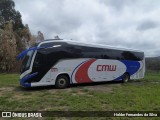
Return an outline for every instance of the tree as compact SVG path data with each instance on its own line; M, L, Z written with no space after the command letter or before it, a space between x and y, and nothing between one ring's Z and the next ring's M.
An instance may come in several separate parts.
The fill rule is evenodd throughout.
M19 51L18 53L25 49L25 45L21 42L23 42L22 39L23 37L24 39L22 32L23 29L25 29L23 24L22 21L20 12L15 10L15 4L13 0L0 0L0 27L1 29L5 29L5 26L7 22L13 23L12 24L12 28L15 35L16 42L17 46L17 49L15 50Z
M38 38L34 35L32 35L30 41L30 45L32 45L36 43L36 39Z
M10 22L6 23L6 24L2 33L1 38L0 49L1 47L0 54L0 70L3 71L7 71L7 72L11 70L14 66L16 54L16 46L17 48L15 36L13 30L13 26L11 22Z
M37 42L44 40L44 37L42 32L40 31L38 31Z
M15 4L13 0L0 0L0 71L8 71L12 70L13 67L18 65L19 64L15 63L15 59L16 55L23 51L25 49L29 47L36 42L36 38L37 39L40 41L44 40L43 32L42 34L39 30L38 32L38 36L37 37L32 35L27 24L25 26L23 25L20 12L15 10Z
M0 65L3 58L2 54L1 56L2 50L1 48L2 44L2 39L3 29L0 29Z
M21 33L22 39L22 43L25 47L26 48L30 47L30 44L31 34L27 23L23 29L22 29Z
M0 28L3 29L4 29L5 25L6 22L11 21L13 25L13 30L16 31L14 30L19 30L20 27L22 29L24 26L21 19L21 15L20 12L15 10L15 4L13 0L0 0Z

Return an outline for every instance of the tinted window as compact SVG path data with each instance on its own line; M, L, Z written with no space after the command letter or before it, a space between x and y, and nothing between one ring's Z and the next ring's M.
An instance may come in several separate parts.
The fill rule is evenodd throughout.
M48 60L52 60L48 62L51 62L55 60L55 59L57 60L61 59L76 58L89 58L104 59L108 59L125 60L134 60L138 61L143 59L144 55L143 53L137 52L126 51L120 50L108 49L102 48L90 47L86 46L74 45L63 42L54 42L52 43L46 43L42 45L41 46L41 47L48 46L44 53L48 55L48 56L43 55ZM55 46L58 45L58 47L52 47ZM45 61L44 59L42 63Z
M73 51L72 54L75 56L73 57L84 58L89 58L104 59L109 59L124 60L134 60L138 61L143 59L144 56L143 53L137 52L127 51L117 50L111 49L97 48L84 46L72 45L69 47L71 48L66 50Z
M57 59L54 54L53 52L49 52L51 53L43 51L38 51L35 58L34 65L35 66L52 66L55 62L56 60L57 62Z

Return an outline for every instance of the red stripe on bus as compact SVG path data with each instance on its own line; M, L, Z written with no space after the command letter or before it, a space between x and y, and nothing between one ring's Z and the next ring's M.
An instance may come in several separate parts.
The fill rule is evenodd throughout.
M93 59L91 60L90 60L81 65L78 69L75 75L75 79L77 83L85 83L94 82L89 78L88 74L88 70L91 64L97 60Z

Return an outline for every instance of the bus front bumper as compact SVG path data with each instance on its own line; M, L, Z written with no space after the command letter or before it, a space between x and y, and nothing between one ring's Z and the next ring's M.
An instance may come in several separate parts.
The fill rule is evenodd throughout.
M26 81L32 78L38 74L38 72L35 73L33 73L26 76L21 79L20 80L20 85L24 87L31 87L31 83L30 83Z

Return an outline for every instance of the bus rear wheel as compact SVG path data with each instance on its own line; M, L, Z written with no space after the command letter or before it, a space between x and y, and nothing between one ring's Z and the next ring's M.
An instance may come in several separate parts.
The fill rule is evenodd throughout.
M127 83L130 79L130 77L128 73L124 73L122 80L123 83Z
M62 75L58 76L56 80L55 87L59 89L63 89L69 86L69 80L67 76L65 75Z

